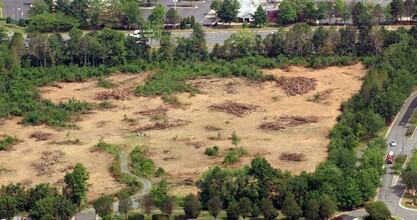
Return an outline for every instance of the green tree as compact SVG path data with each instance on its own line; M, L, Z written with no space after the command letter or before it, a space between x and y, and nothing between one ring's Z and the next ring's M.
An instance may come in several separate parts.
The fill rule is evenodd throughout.
M64 58L65 60L65 56L63 55L66 48L65 49L65 44L64 40L62 36L59 32L54 32L49 36L48 41L49 51L51 63L53 65L59 65Z
M152 211L152 210L154 206L154 201L152 197L153 196L147 195L146 194L143 198L142 202L142 206L144 209L145 213L149 216Z
M118 209L120 213L124 213L125 217L125 219L127 218L128 214L132 209L133 211L133 204L132 200L128 195L124 195L120 200Z
M9 219L11 219L17 212L18 211L17 206L17 202L15 198L8 196L0 196L0 218Z
M65 195L73 201L76 205L77 203L78 207L82 204L81 203L86 197L89 185L87 181L88 181L89 177L89 173L83 165L79 163L77 163L72 173L66 173L65 178L64 176L64 181L66 185L65 189Z
M322 1L320 1L319 3L318 1L317 8L317 12L316 17L317 15L317 20L321 20L325 18L326 17L327 7L328 7L326 2Z
M87 15L90 20L90 25L94 27L97 27L102 25L103 23L103 16L104 12L103 10L105 5L105 1L99 0L89 0L89 10L87 10Z
M160 38L162 34L162 30L164 29L165 19L165 15L166 11L164 7L160 4L158 4L153 10L152 8L151 14L148 16L149 26L148 30L149 29L153 30L155 39L160 39Z
M157 185L157 186L152 188L150 194L157 208L162 209L164 206L168 196L167 194L168 188L167 183L165 179L162 179Z
M252 206L252 208L251 217L255 218L259 217L259 216L261 213L261 211L258 204L256 203L255 202Z
M198 197L190 193L190 194L185 197L184 199L184 203L183 207L186 218L191 219L197 219L201 211L201 205L199 200Z
M53 197L48 197L41 199L36 202L34 207L30 210L31 214L35 216L36 218L45 220L49 220L53 218L55 213L55 198Z
M286 24L294 22L297 18L297 13L296 8L292 0L283 0L281 4L280 5L279 15L280 19L283 24Z
M374 7L372 15L374 19L376 19L378 22L378 24L381 24L381 22L384 17L384 8L379 4L378 4Z
M28 24L27 29L28 32L37 32L35 31L43 32L64 31L68 31L72 29L73 27L77 27L81 25L80 24L78 20L72 17L65 15L62 13L43 13L41 14L33 15L30 20L31 22Z
M73 216L75 215L75 214L78 210L76 204L74 204L69 200L63 196L56 196L55 199L54 203L55 209L56 219L68 219Z
M223 22L228 23L230 27L230 23L235 21L237 17L238 12L240 5L239 7L239 2L236 0L223 0L218 11L217 12L218 16Z
M19 32L15 32L12 37L9 43L9 47L11 52L14 59L14 62L20 65L21 59L24 53L26 48L25 41L22 34Z
M136 29L145 27L144 26L144 20L142 10L141 10L137 1L132 0L128 1L125 1L121 9L120 10L121 13L124 18L122 22L122 24L127 25L125 26L136 28Z
M234 144L237 148L237 146L239 143L241 139L239 136L238 137L236 133L234 130L231 136L231 142L233 146Z
M321 202L320 209L320 216L325 218L329 218L336 212L337 208L335 201L330 198L331 197L325 196L324 196Z
M49 7L45 2L44 0L35 0L31 5L28 12L29 17L36 15L45 13L49 13L50 12L50 8Z
M229 203L228 206L226 210L227 218L231 220L235 220L239 219L240 214L239 211L239 206L236 200L232 199Z
M315 219L319 217L320 205L318 201L314 199L309 199L306 203L306 205L305 216L312 219Z
M390 13L394 19L400 19L401 21L401 18L404 13L404 1L402 0L394 0L389 3L390 8Z
M101 196L93 202L93 206L99 216L106 216L111 214L113 210L113 200L112 196L107 195L103 195Z
M172 8L170 8L167 12L165 16L165 22L168 24L170 24L174 26L175 25L179 22L180 18L180 17L176 10Z
M219 10L222 3L222 1L220 0L213 0L210 5L210 9L217 11Z
M161 212L166 214L171 215L174 209L175 203L175 197L171 196L167 196L165 200L162 205L161 210Z
M250 216L250 215L252 211L252 204L249 198L245 197L241 197L243 198L239 199L238 205L239 207L239 211L243 218L246 219L246 217Z
M369 215L372 220L383 220L388 219L391 215L391 214L388 208L384 202L380 201L375 201L377 202L373 202L366 205L365 209L369 214Z
M408 189L412 190L416 190L417 188L417 172L413 170L409 169L406 169L406 170L402 172L403 181L405 185L406 185Z
M38 184L33 188L29 189L28 192L29 195L26 203L29 210L30 209L35 206L36 201L49 197L54 197L58 195L58 192L56 188L48 184Z
M299 206L295 200L294 195L292 194L288 194L285 198L284 202L283 203L282 210L281 210L283 214L287 216L288 219L297 219L301 216L302 212L301 208Z
M416 2L413 0L405 0L404 5L404 11L407 16L411 18L409 19L414 19L411 17L415 14L416 10Z
M317 20L318 16L318 8L316 4L313 0L308 0L307 4L306 2L305 14L305 18L306 18L308 22L312 22L313 23Z
M262 198L261 202L260 203L260 210L265 220L272 220L277 218L278 214L276 210L273 205L272 201L270 199Z
M254 25L256 26L260 26L261 27L267 24L268 21L267 18L266 12L261 5L259 5L256 10L253 17L254 21Z
M208 211L212 217L213 216L216 219L222 208L221 203L221 201L219 197L217 196L213 196L208 202L207 207Z

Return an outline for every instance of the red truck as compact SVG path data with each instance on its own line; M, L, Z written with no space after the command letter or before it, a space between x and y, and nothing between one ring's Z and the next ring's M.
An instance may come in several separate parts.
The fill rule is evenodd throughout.
M390 151L387 156L386 159L387 164L392 164L394 161L394 155L393 151Z

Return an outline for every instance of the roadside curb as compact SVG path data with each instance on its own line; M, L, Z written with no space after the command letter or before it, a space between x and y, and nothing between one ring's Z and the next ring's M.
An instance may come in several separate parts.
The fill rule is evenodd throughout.
M397 113L396 117L395 117L390 125L390 126L385 135L384 138L388 138L387 137L394 125L398 118L401 113L401 111L398 113ZM401 109L405 108L404 107L411 97L415 98L413 96L417 94L417 91L414 92L405 100Z
M417 212L417 209L414 209L406 207L401 204L401 202L403 199L405 192L405 190L404 190L402 195L399 201L399 206L404 209L412 211Z

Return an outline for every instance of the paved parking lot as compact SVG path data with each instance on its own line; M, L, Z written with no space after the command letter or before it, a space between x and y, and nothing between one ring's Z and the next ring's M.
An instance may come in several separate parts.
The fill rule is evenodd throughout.
M36 0L1 0L3 6L2 11L2 16L5 17L10 17L13 19L18 20L22 18L25 19L29 18L27 13L29 9L29 5L35 1Z
M201 23L205 16L210 10L210 5L212 1L213 0L204 0L206 1L196 2L177 2L177 6L176 9L181 18L190 16L194 15L195 19L196 22ZM174 7L174 3L173 0L160 0L156 3L163 5L166 9L167 10L172 7ZM152 10L153 9L142 9L145 19L148 17ZM183 6L195 6L193 7L181 7Z

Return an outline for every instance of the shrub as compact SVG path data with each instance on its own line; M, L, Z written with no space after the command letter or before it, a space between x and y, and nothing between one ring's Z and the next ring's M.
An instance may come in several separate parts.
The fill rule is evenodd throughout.
M166 174L166 172L162 167L158 167L157 171L155 172L155 176L158 177L160 177Z
M116 85L111 82L107 80L102 77L99 77L97 84L97 86L105 88L112 88Z
M223 164L229 165L239 162L240 160L239 156L237 155L235 151L229 151L225 156L223 162Z
M132 151L130 155L132 171L135 175L142 176L146 177L147 176L155 173L155 169L154 162L149 158L145 156L145 151L144 149L137 146L132 150Z
M155 214L153 215L152 216L152 220L168 220L170 219L169 215L165 214Z
M206 148L205 152L203 153L208 156L212 156L214 157L218 156L218 152L219 150L218 146L215 146L211 148L210 147Z
M114 155L118 155L119 151L118 147L115 145L109 144L103 141L105 140L101 139L100 139L98 144L94 145L92 148L93 151L102 150L100 151L105 151L109 153Z
M26 21L23 19L19 19L18 24L18 26L22 27L26 27Z
M128 220L144 220L144 215L140 214L136 214L138 213L134 214L130 214L128 217Z
M373 220L383 220L388 219L391 215L391 214L388 208L385 203L381 201L376 201L378 202L369 203L365 208L365 209L369 214L370 218Z
M223 164L230 165L236 163L240 161L240 157L243 156L248 155L248 151L245 149L241 147L242 148L230 150L225 156L224 161L223 159Z
M6 136L3 140L0 140L0 152L1 150L5 150L9 147L18 143L18 139L15 137L10 136Z
M116 107L116 105L115 105L110 101L107 100L99 103L99 107L105 109L110 109Z
M43 14L39 14L31 16L31 19L27 29L29 32L33 32L37 31L41 32L64 31L68 31L72 29L73 27L77 27L80 25L77 19L73 18L74 17L67 16L62 13L41 13Z
M6 23L9 24L11 23L12 19L11 17L7 17L6 19Z

